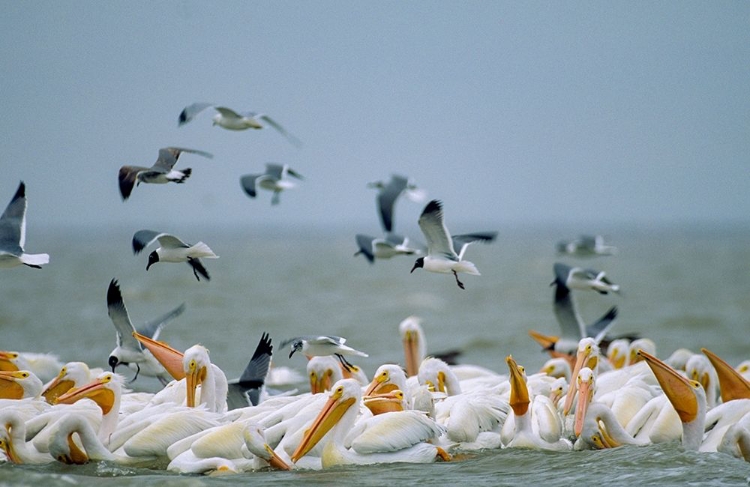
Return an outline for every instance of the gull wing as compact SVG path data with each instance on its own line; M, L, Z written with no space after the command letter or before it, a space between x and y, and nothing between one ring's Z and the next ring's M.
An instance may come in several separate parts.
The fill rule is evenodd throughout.
M438 200L431 200L426 206L419 218L418 223L427 241L428 249L428 253L434 255L441 254L450 259L454 260L458 260L458 256L455 252L452 241L449 237L449 233L443 221L442 203Z
M134 235L132 241L132 245L134 254L138 254L146 247L159 237L166 234L150 230L138 230Z
M108 288L107 295L108 314L117 332L117 342L118 346L140 351L144 348L133 336L134 328L131 322L120 291L119 284L115 278L110 283Z
M266 170L265 175L269 177L273 178L277 180L281 180L283 176L284 170L284 166L280 164L274 163L266 163Z
M264 121L276 130L286 138L294 145L299 148L302 144L302 143L298 138L287 131L279 124L270 117L264 114L255 116L257 118Z
M184 302L182 304L165 314L151 321L144 324L144 326L138 329L138 333L152 339L157 340L162 328L170 321L183 313L186 306Z
M250 361L243 372L240 378L229 382L227 402L230 410L250 406L254 406L258 404L260 400L260 394L270 367L273 348L270 337L267 333L263 333L254 353Z
M128 199L137 181L138 174L143 171L149 170L150 169L142 166L135 166L125 165L120 168L118 175L118 180L121 196L124 201Z
M407 187L408 179L399 175L392 175L390 182L382 188L377 197L378 206L382 225L385 232L391 232L393 228L393 210L397 199Z
M561 331L561 339L565 338L576 342L586 336L585 326L572 299L570 289L565 285L564 281L560 281L556 279L554 283L556 286L553 304L553 310L559 324Z
M168 147L159 149L159 154L157 160L151 169L160 172L169 172L176 163L182 153L190 153L200 155L209 158L213 158L213 154L203 151L193 149L174 147Z
M25 214L27 205L27 201L25 195L25 183L21 181L16 192L0 218L0 249L9 252L20 255L23 251L25 243Z
M235 111L229 108L221 106L216 106L218 107L214 107L223 117L228 118L241 119L243 115L241 115Z
M594 323L586 326L586 336L594 338L597 344L600 343L614 323L614 321L617 316L618 310L616 306L613 306L598 320Z
M189 122L205 109L213 106L212 103L198 102L190 105L184 108L180 114L178 118L178 126L181 126Z
M245 175L240 178L240 183L242 188L250 197L255 198L257 195L256 184L256 180L263 175L259 174L255 174L251 175Z
M374 263L373 244L374 238L366 235L361 234L357 234L355 237L359 250L358 252L354 254L355 256L360 254L360 253L364 255L370 263Z
M489 243L494 241L498 234L498 232L477 232L475 233L456 235L452 236L452 241L454 249L459 249L458 252L459 260L461 260L468 245L475 242Z
M299 173L295 171L287 166L287 174L296 178L300 180L304 180L304 177Z

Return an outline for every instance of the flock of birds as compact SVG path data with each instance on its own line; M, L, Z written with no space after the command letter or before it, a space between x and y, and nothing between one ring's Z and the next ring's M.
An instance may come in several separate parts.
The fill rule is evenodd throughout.
M183 304L136 329L131 322L116 278L107 287L107 309L118 339L108 358L109 370L96 369L83 362L60 363L53 355L26 352L0 351L0 461L24 464L60 462L70 464L103 461L158 468L181 473L232 473L263 469L319 469L348 464L425 463L471 458L456 454L503 447L562 451L679 442L687 449L723 452L750 462L750 360L734 368L706 348L699 354L682 348L665 360L657 358L655 343L647 338L612 336L618 308L613 307L591 325L579 315L574 297L578 293L620 293L620 288L601 271L557 262L553 268L553 311L561 328L558 335L528 332L551 356L540 371L532 374L508 355L506 371L494 371L477 365L452 364L428 353L420 318L411 315L399 324L404 363L380 365L371 378L355 362L368 354L347 345L345 339L337 336L302 336L283 341L279 347L307 357L306 378L287 367L272 367L273 344L265 332L241 377L229 380L200 344L180 352L159 339L162 328L185 310ZM408 238L394 232L394 208L401 195L421 202L426 194L406 177L395 174L390 181L373 183L383 236L356 235L357 254L372 262L404 255L417 256L412 268L453 275L459 289L465 287L458 274L479 275L476 266L463 258L470 243L494 241L497 231L452 235L444 223L442 202L429 200L417 220L427 245L411 245ZM0 267L28 266L38 268L49 262L49 255L25 253L26 187L22 181L0 219ZM200 259L217 257L205 243L190 244L163 232L140 230L132 237L135 254L157 241L160 246L149 255L147 269L156 262L187 262L198 280L210 278ZM118 174L123 201L138 183L185 182L191 171L173 169L182 152L211 157L210 153L172 147L162 149L152 168L123 166ZM214 124L234 131L270 125L295 144L300 142L269 117L199 102L183 109L178 123L186 123L208 108L215 109ZM291 187L288 177L302 178L286 166L269 164L264 174L244 176L240 183L251 198L259 187L274 192L274 204L280 192ZM557 244L560 255L581 258L616 254L598 235ZM157 393L135 392L130 388L140 375L157 378L164 387ZM128 382L116 370L128 366L136 375ZM297 387L282 393L272 387ZM308 381L310 392L298 391Z

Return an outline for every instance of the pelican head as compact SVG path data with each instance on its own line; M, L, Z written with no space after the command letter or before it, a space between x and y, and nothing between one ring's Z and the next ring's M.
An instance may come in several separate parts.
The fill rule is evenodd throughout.
M516 416L522 416L527 413L530 402L528 388L526 382L526 377L524 368L518 365L511 355L506 356L506 364L508 365L510 373L510 380L511 390L509 402Z
M585 418L589 403L592 401L594 393L595 377L594 373L588 366L581 369L576 378L576 386L578 390L578 404L576 408L574 427L575 436L580 436L583 429Z
M41 394L49 404L54 404L56 399L61 395L76 387L78 387L90 381L90 371L88 366L83 362L70 362L61 368L59 373L49 384Z
M188 407L195 407L195 399L197 386L203 384L206 380L210 363L208 351L206 348L200 345L195 345L186 351L183 357L183 364L186 380L187 395L186 398Z
M421 325L421 318L414 316L409 316L399 324L399 331L401 335L404 351L406 365L406 369L408 376L412 376L417 375L420 362L424 358L426 351L426 343Z
M343 378L339 362L332 356L315 356L310 359L307 364L307 370L312 394L322 393L331 389L334 383Z
M251 422L243 429L243 437L247 448L251 453L267 462L273 468L277 470L291 470L291 467L282 459L274 451L268 444L266 440L263 428L257 423Z
M352 379L342 379L336 383L326 403L321 411L315 419L291 457L292 461L296 463L301 458L317 445L318 442L336 425L352 406L359 403L361 399L361 387L357 381Z
M598 362L600 351L598 346L593 338L582 338L579 342L576 361L570 378L576 378L583 367L589 367L595 374L598 370ZM563 412L564 416L568 414L572 407L575 394L577 390L575 387L569 387L564 405Z
M364 393L364 396L371 396L390 393L397 389L404 390L406 387L406 376L403 370L399 366L392 364L384 364L379 367Z
M18 365L17 367L16 363L19 357L19 353L11 351L0 351L0 371L15 371L19 370Z
M93 400L102 410L103 415L107 415L113 408L117 402L120 392L120 384L113 373L107 372L98 376L94 380L79 388L73 389L64 394L57 397L55 404L72 404L79 400L86 398Z
M0 371L0 398L9 399L20 399L30 397L37 397L41 394L43 387L41 380L32 372L24 370L18 370L14 371Z
M411 270L410 273L413 273L415 269L424 267L424 257L420 257L415 261L414 265Z
M155 264L156 263L160 261L159 255L156 251L152 251L149 255L148 261L146 269L148 271L151 265Z

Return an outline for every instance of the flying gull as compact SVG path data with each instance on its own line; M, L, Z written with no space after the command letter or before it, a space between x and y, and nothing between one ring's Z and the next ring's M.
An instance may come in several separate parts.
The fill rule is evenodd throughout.
M409 242L408 238L388 232L384 238L377 238L362 234L357 234L355 238L359 249L353 256L356 256L361 254L365 256L370 263L374 263L375 259L388 259L397 255L410 255L422 253L420 249L409 247Z
M108 286L107 297L108 314L116 330L117 345L110 354L108 363L114 373L118 365L125 365L136 370L136 375L131 381L135 381L139 374L158 378L164 386L172 379L170 375L151 353L145 350L139 341L134 338L133 334L136 330L132 324L125 306L117 280L113 279ZM154 340L158 339L161 330L166 323L180 315L185 309L185 303L138 329L138 333Z
M257 197L257 188L259 187L273 192L271 204L275 205L279 203L280 194L283 190L294 188L296 185L286 176L292 176L300 180L304 179L300 174L290 168L285 164L267 163L265 173L261 174L254 174L242 176L240 182L243 189L251 198Z
M491 242L496 236L497 232L487 232L468 234L451 237L443 221L442 203L437 200L432 200L425 207L418 221L420 227L426 239L428 247L427 255L416 260L411 272L420 267L430 272L443 273L453 273L457 284L463 290L464 286L458 277L458 273L462 272L473 275L479 275L479 271L473 263L462 259L469 244L476 241ZM460 245L459 254L455 250L456 245Z
M156 162L151 167L133 166L126 165L121 167L118 175L119 187L123 201L128 199L133 189L133 187L141 183L160 184L165 184L169 182L182 183L191 175L191 169L187 168L181 171L173 168L182 153L186 153L197 154L209 158L214 157L210 153L198 150L192 149L173 147L168 147L159 149L159 154Z
M185 107L180 114L178 120L178 126L182 126L192 120L203 111L209 108L213 108L217 112L213 117L213 125L217 125L225 129L239 131L249 129L262 129L266 124L271 126L290 141L294 145L298 147L301 146L301 141L284 129L281 125L265 114L250 112L239 113L229 108L222 106L218 106L211 103L199 102Z
M616 247L605 245L602 235L581 235L579 239L571 241L561 241L557 243L557 250L559 254L564 254L579 257L590 257L604 255L614 255L617 251Z
M28 254L24 251L26 231L26 213L27 201L25 195L25 183L21 181L16 192L0 218L0 268L8 268L18 266L23 264L29 267L38 268L49 262L49 255L45 253L41 254Z
M347 371L351 371L354 367L344 356L353 356L368 357L368 354L357 350L345 345L346 339L336 336L303 336L287 340L281 344L282 348L291 343L290 359L295 352L299 351L307 357L335 355Z
M382 227L384 232L389 233L393 231L393 215L395 204L400 195L404 194L413 201L422 202L426 196L426 192L417 188L415 184L405 177L400 175L394 174L388 184L381 181L368 183L368 187L378 189L377 202Z
M189 245L185 243L177 237L169 234L148 230L140 230L135 233L132 240L134 254L138 254L155 240L158 240L160 247L150 253L146 271L156 262L186 262L190 265L197 280L201 281L199 274L207 280L211 280L207 271L200 261L199 258L219 258L203 241L193 245Z
M227 405L229 410L259 405L260 397L265 384L266 378L270 368L273 348L270 337L267 333L263 333L254 353L240 378L228 381Z

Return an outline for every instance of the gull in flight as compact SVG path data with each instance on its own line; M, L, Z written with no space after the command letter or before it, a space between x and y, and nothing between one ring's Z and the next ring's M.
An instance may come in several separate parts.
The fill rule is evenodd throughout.
M409 238L391 233L387 233L384 238L377 238L362 234L357 234L355 238L359 249L353 256L356 256L361 254L365 256L370 263L374 263L375 259L387 259L397 255L411 255L421 253L421 250L409 247Z
M578 257L589 257L603 255L615 255L617 252L617 248L613 246L605 245L604 238L600 235L581 235L579 239L571 241L561 241L557 243L557 250L559 254L565 254Z
M294 338L287 340L281 344L282 348L291 343L291 350L289 356L290 359L294 353L298 351L305 355L309 358L315 356L326 356L335 355L347 371L351 371L354 367L351 363L346 360L345 355L352 356L368 357L368 354L345 345L346 339L336 336L305 336Z
M136 370L136 375L131 381L135 381L140 373L144 375L158 378L164 386L172 379L169 374L150 352L146 351L139 341L134 338L133 334L136 330L132 324L125 306L117 280L113 279L108 286L107 297L108 314L117 332L117 345L110 354L108 363L114 373L117 366L125 365ZM138 333L152 339L157 340L163 326L169 321L182 314L185 308L184 303L166 314L150 322L145 323L144 327L137 329Z
M29 267L38 268L49 262L49 255L45 253L41 254L28 254L24 252L26 227L26 214L27 201L25 195L25 183L21 181L16 192L0 218L0 268L9 268L24 264Z
M148 230L140 230L135 233L132 240L132 245L134 254L138 254L146 247L156 240L158 240L160 247L150 253L146 271L152 265L158 262L186 262L190 265L197 280L202 276L207 280L211 280L207 271L200 261L199 258L219 258L203 241L193 245L189 245L185 243L177 237L169 234Z
M475 265L471 262L462 259L468 245L476 241L489 242L493 241L498 232L481 232L469 234L458 235L451 237L443 221L442 203L437 200L432 200L425 207L418 221L420 227L426 239L429 251L425 257L419 257L412 268L411 272L418 268L437 273L452 273L456 279L456 283L462 289L466 289L458 277L458 273L462 272L472 275L480 275ZM458 246L459 250L458 255L455 250Z
M294 188L296 185L286 176L292 176L300 180L304 179L300 174L293 170L286 164L267 163L265 173L261 174L254 174L242 176L240 182L243 189L251 198L257 197L257 187L259 187L273 192L271 204L275 205L279 203L280 194L283 190Z
M229 410L252 406L256 406L259 404L265 383L271 364L273 347L270 336L266 333L263 333L254 353L242 374L240 378L228 381L227 405Z
M368 183L367 187L378 189L377 202L381 222L384 232L389 233L393 231L393 213L395 204L400 195L405 194L411 201L422 202L426 197L426 192L416 187L416 185L407 178L401 175L394 174L388 183L379 181Z
M294 145L298 147L301 146L301 141L287 131L279 124L267 115L253 112L247 112L239 113L229 108L222 106L217 106L211 103L199 102L185 107L179 115L178 126L181 126L189 122L207 108L213 108L217 112L213 117L213 125L217 125L225 129L239 131L249 129L262 129L266 124L272 127L289 140Z
M187 168L181 171L173 168L182 153L186 153L197 154L209 158L213 157L211 153L193 149L173 147L167 147L159 149L159 154L156 162L151 167L133 166L126 165L121 167L118 175L119 187L123 201L128 199L134 187L140 183L165 184L169 182L182 183L191 175L191 168Z

